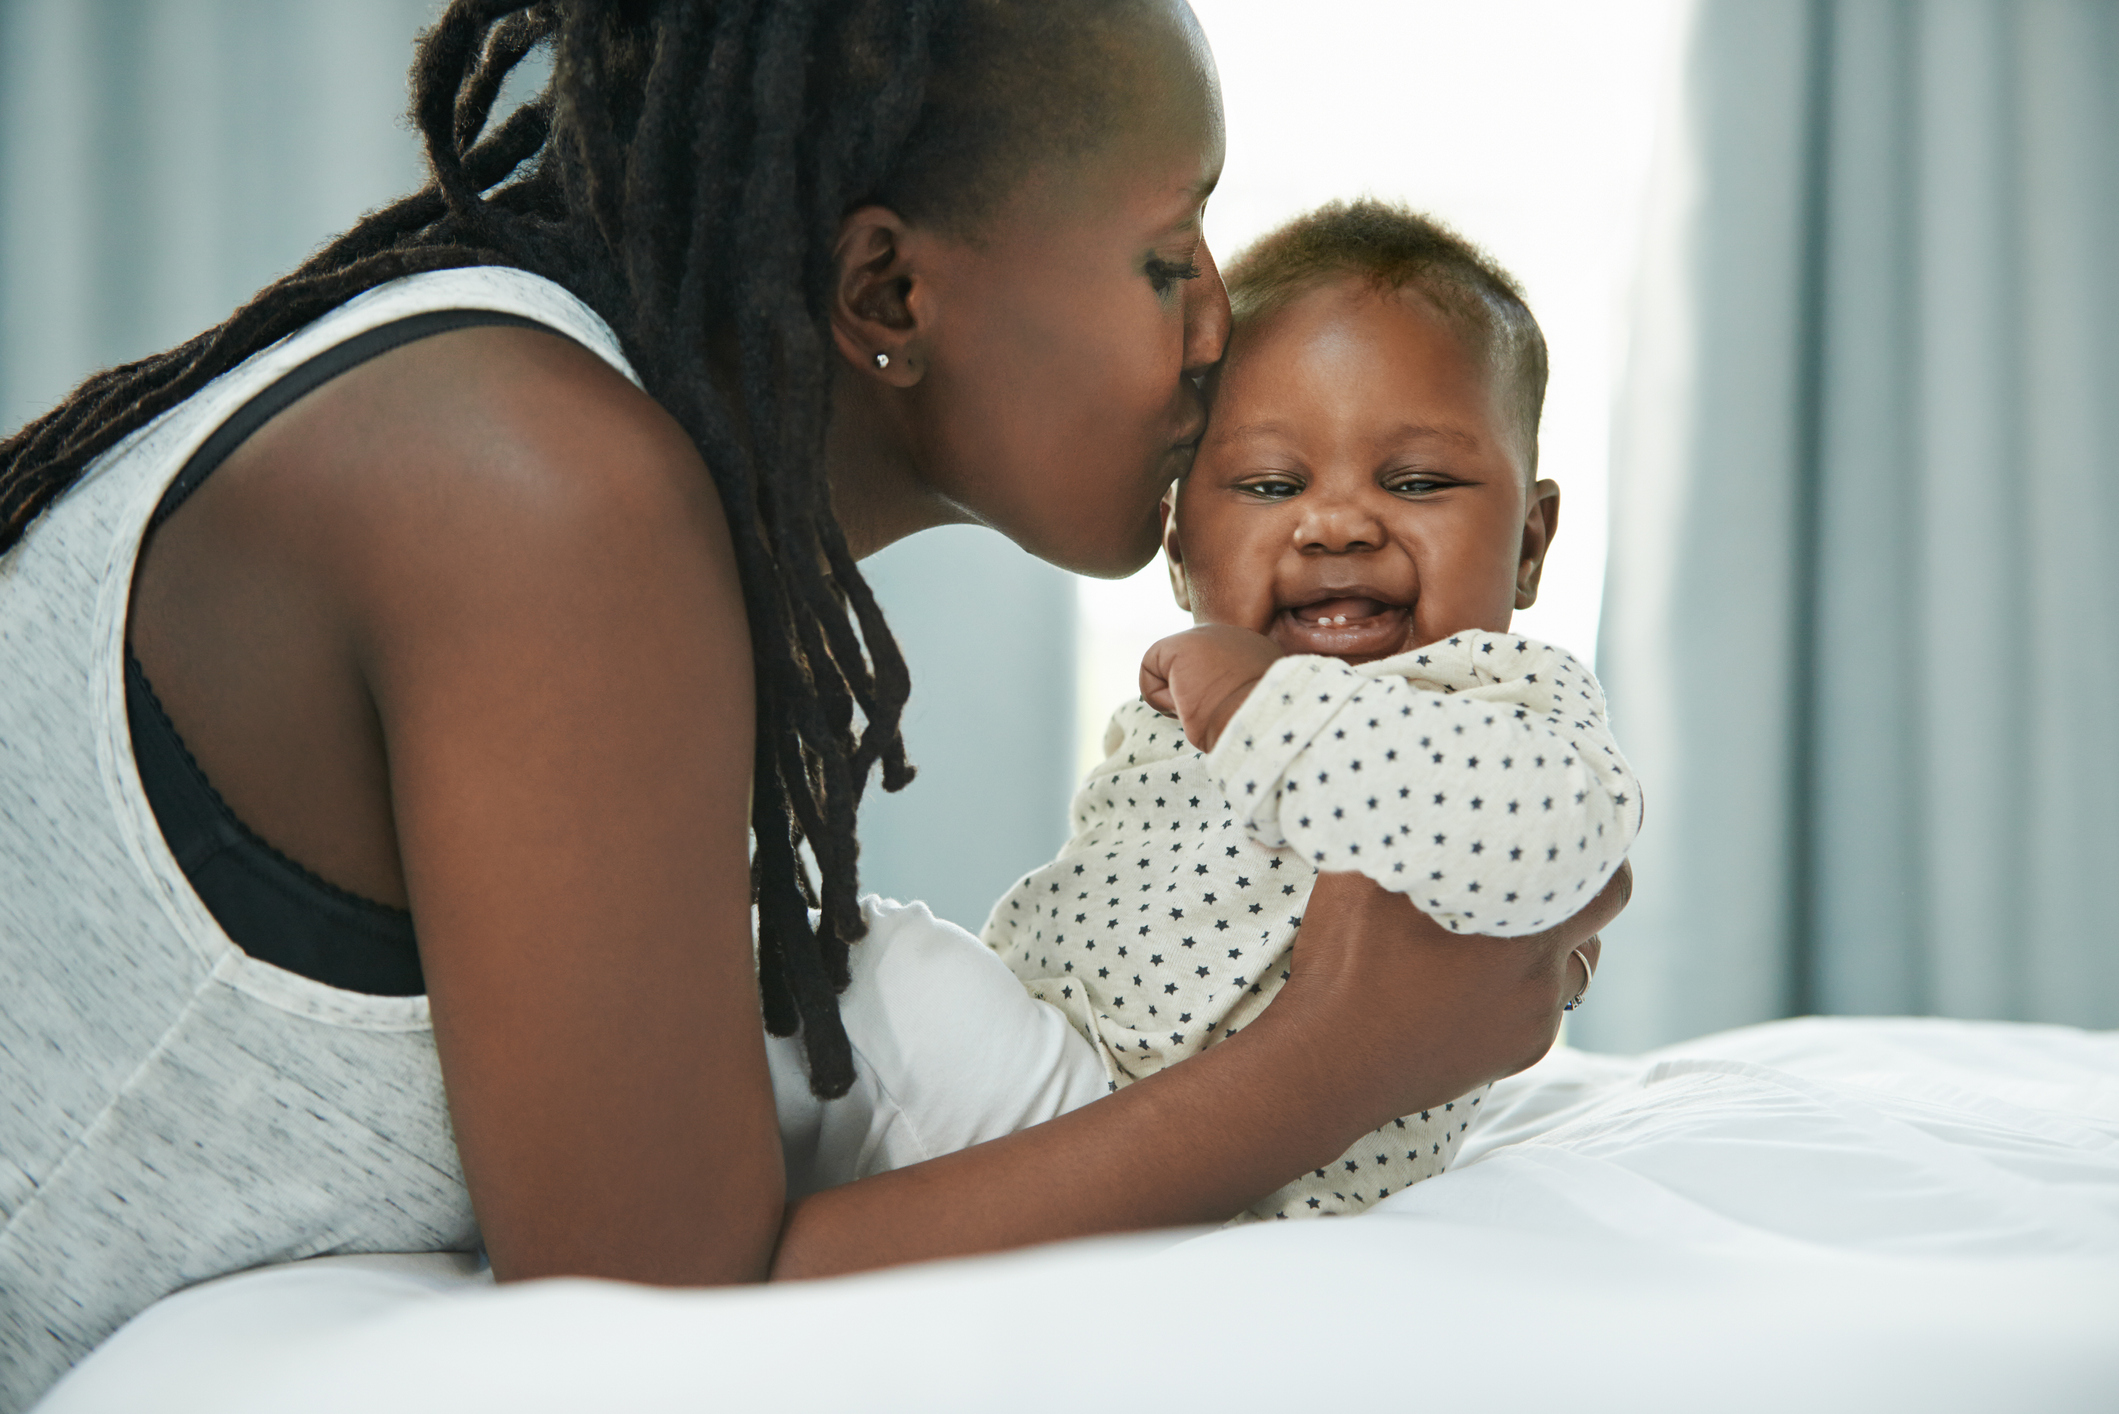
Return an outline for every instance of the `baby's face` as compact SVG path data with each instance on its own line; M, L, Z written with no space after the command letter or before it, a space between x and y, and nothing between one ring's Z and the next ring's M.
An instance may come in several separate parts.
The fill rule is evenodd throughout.
M1558 487L1526 480L1523 455L1502 414L1486 365L1417 292L1377 293L1363 281L1345 278L1312 290L1239 333L1221 373L1207 431L1166 526L1165 543L1180 604L1200 622L1240 626L1268 635L1286 651L1364 662L1398 653L1467 629L1507 630L1513 609L1530 604L1558 511Z

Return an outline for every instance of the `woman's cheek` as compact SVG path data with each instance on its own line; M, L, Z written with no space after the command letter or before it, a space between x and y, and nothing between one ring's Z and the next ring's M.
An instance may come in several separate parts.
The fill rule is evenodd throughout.
M1105 366L1112 374L1090 415L1099 438L1107 443L1124 463L1138 463L1142 458L1162 459L1181 431L1181 419L1174 406L1180 392L1178 368L1166 363L1152 343L1144 341L1127 348L1110 349Z

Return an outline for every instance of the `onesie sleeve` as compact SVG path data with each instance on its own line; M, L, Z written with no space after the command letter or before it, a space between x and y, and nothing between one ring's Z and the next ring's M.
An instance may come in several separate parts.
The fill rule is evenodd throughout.
M1292 656L1273 664L1225 730L1207 763L1252 838L1265 847L1290 850L1320 870L1357 870L1398 892L1452 931L1520 937L1557 925L1594 898L1629 849L1641 823L1640 789L1610 732L1601 688L1586 668L1562 650L1515 635L1469 632L1360 668L1326 657Z

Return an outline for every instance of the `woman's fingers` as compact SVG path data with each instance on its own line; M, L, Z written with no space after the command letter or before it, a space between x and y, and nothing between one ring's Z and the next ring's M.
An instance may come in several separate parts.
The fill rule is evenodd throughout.
M1568 1007L1586 992L1601 955L1600 930L1622 911L1630 899L1633 884L1630 863L1622 860L1618 870L1588 906L1555 928L1522 941L1542 951L1557 963L1556 976L1561 989L1560 1007Z
M1523 940L1553 949L1556 956L1566 957L1577 947L1583 948L1594 963L1601 945L1599 936L1603 927L1608 926L1626 907L1632 893L1632 874L1630 862L1622 860L1618 869L1591 903L1556 927Z
M1300 1026L1357 1063L1351 1068L1372 1079L1370 1124L1450 1099L1536 1062L1552 1047L1565 1002L1581 991L1583 969L1572 955L1577 948L1593 961L1601 948L1596 933L1624 907L1631 880L1624 866L1592 903L1555 929L1525 939L1456 935L1420 911L1406 898L1357 873L1321 873L1304 914L1289 982L1271 1010L1276 1020Z
M1622 859L1612 878L1582 916L1594 917L1597 932L1620 914L1629 905L1633 889L1633 873L1630 861Z
M1567 993L1566 1009L1573 1010L1586 995L1593 980L1595 963L1600 947L1600 939L1593 937L1570 951L1567 961L1570 989Z

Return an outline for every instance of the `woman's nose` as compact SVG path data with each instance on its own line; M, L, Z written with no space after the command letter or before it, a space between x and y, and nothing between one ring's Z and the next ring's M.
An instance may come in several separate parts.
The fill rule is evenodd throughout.
M1382 549L1389 535L1382 521L1356 497L1320 495L1314 487L1311 494L1303 498L1304 512L1296 528L1296 547L1304 553L1342 554Z
M1225 350L1232 320L1227 290L1210 249L1203 239L1196 258L1201 274L1186 285L1184 368L1189 375L1203 373L1219 362Z

